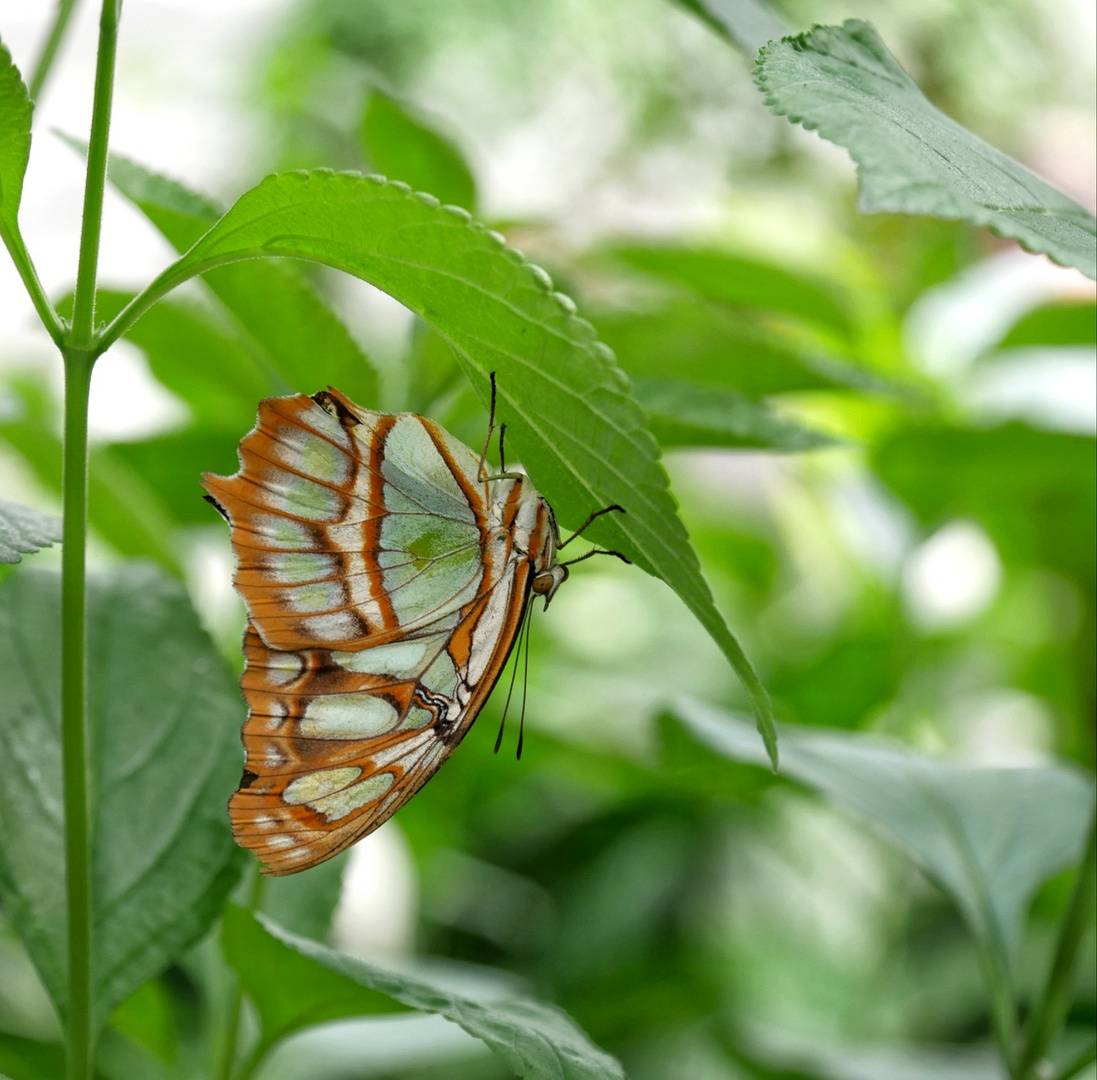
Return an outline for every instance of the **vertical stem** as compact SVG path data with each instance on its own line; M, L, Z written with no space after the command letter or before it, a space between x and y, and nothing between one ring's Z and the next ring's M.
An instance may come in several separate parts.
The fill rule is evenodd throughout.
M1034 1009L1028 1025L1025 1043L1020 1055L1017 1075L1023 1080L1027 1080L1034 1075L1061 1030L1070 1007L1080 947L1087 928L1097 882L1094 875L1097 868L1097 809L1091 816L1085 850L1067 909L1063 917L1045 987Z
M91 1022L91 848L86 707L86 665L85 556L87 517L87 421L91 368L90 354L74 350L65 353L65 398L63 500L61 686L68 950L67 1080L86 1080L91 1074L94 1035Z
M91 129L89 141L78 268L74 298L71 343L80 348L87 348L93 341L94 303L105 182L117 44L117 32L121 0L104 0L101 14Z
M92 1076L94 1044L92 970L91 810L89 800L89 746L86 704L86 592L87 471L88 463L87 418L92 365L98 353L94 339L94 304L119 17L121 0L104 0L101 17L72 330L62 349L65 366L65 426L64 437L61 678L67 917L68 998L66 1080L88 1080Z
M76 6L76 0L58 0L57 8L54 20L43 46L29 83L29 95L32 101L37 100L45 83Z

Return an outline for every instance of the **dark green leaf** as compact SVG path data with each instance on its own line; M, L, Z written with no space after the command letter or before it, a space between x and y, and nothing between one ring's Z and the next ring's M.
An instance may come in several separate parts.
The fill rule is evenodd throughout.
M756 448L792 452L836 445L836 440L822 433L782 419L765 406L732 391L670 379L634 379L633 392L647 414L649 426L663 447L706 447Z
M89 520L93 530L125 556L150 558L177 574L179 565L169 539L174 522L159 495L108 446L92 449L90 457L89 482ZM60 439L56 436L50 406L42 387L36 383L22 382L14 386L23 407L13 420L0 420L0 438L19 453L44 487L60 495L62 480L62 449Z
M872 392L896 392L894 386L858 367L830 358L795 336L759 324L715 304L703 300L685 299L649 311L604 313L595 319L600 337L613 348L622 367L633 377L676 378L728 388L753 398L784 392L845 387Z
M388 996L320 963L274 937L248 912L230 903L224 913L221 942L226 959L236 972L243 988L259 1014L261 1033L258 1053L262 1053L280 1039L302 1028L334 1019L403 1011ZM310 940L286 935L294 941Z
M88 602L88 698L92 753L94 1019L98 1027L123 1000L204 934L215 918L240 868L224 808L239 773L238 730L242 709L231 674L201 627L180 585L149 566L130 563L90 581ZM65 908L58 668L59 577L30 572L12 577L0 591L0 787L0 897L62 1015L66 1004Z
M1006 560L1024 565L1047 564L1061 568L1091 587L1095 573L1095 538L1092 526L1097 509L1097 469L1092 438L1038 430L1013 422L981 430L930 424L897 431L873 449L872 466L888 487L913 509L924 524L933 528L953 518L972 518L985 528Z
M12 1034L0 1032L0 1067L11 1080L54 1080L64 1074L64 1047L59 1043L49 1043Z
M1091 782L1066 768L974 768L938 761L868 735L813 729L809 732L786 727L782 729L782 772L821 792L890 838L949 894L982 947L1010 956L1015 952L1029 899L1044 881L1080 859L1093 795ZM734 715L693 700L681 700L674 712L702 743L734 761L765 764L749 725Z
M787 31L762 0L675 0L683 7L691 11L712 28L752 56L769 41L781 38Z
M62 536L61 522L50 515L10 501L0 499L0 563L19 563L23 553L31 553L61 540Z
M612 248L612 256L633 268L685 287L707 299L741 308L777 312L790 315L849 338L854 332L854 324L841 296L827 283L778 265L759 262L719 250L660 245L631 245Z
M32 107L27 90L7 48L0 42L0 230L10 236L18 232L17 218L24 177L29 158L31 135Z
M452 204L474 212L476 205L475 181L460 152L455 145L411 115L404 106L377 89L370 94L362 119L361 140L372 168L390 178L408 183L413 190L428 192L445 204Z
M1036 346L1097 346L1097 306L1092 302L1073 302L1059 301L1031 310L1015 323L996 346L999 350Z
M343 955L312 941L291 934L264 918L262 924L284 947L364 987L377 991L411 1008L445 1017L488 1045L516 1075L534 1080L625 1080L619 1063L596 1047L565 1013L550 1004L515 995L500 985L484 985L484 979L446 977L434 972L392 970Z
M772 110L846 148L858 166L860 185L859 207L865 212L894 212L963 220L986 227L1064 265L1075 266L1090 277L1097 276L1097 223L1092 214L936 109L893 57L869 23L849 19L841 26L825 26L765 47L756 68L756 80Z
M722 648L750 692L770 754L776 755L769 699L715 606L670 494L656 445L638 405L627 394L627 380L589 323L577 317L571 300L553 291L548 275L506 246L503 238L474 224L457 208L441 209L433 197L412 194L406 185L377 178L322 172L276 175L244 194L220 222L149 288L160 295L192 276L231 261L290 255L334 266L383 288L446 338L482 400L487 400L489 372L498 375L499 419L506 422L522 460L563 521L579 524L594 510L616 502L628 513L602 516L591 530L592 539L625 553L644 568L665 580L683 599Z

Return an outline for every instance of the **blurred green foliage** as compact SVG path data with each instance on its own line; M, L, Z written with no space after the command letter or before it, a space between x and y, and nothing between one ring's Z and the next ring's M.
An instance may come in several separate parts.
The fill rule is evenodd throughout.
M763 109L744 60L686 13L656 0L511 4L497 0L310 0L297 5L254 76L254 96L273 132L267 167L378 170L481 214L563 281L616 353L665 450L677 500L721 609L738 629L785 724L887 735L929 755L958 755L975 768L1062 761L1091 774L1095 747L1094 433L982 409L970 391L975 375L1023 347L1050 362L1095 341L1092 289L1072 278L1050 302L1037 291L997 312L1002 326L954 370L921 353L918 334L936 310L945 336L963 323L933 305L961 294L966 272L1005 246L962 223L855 215L851 171ZM547 614L535 612L521 764L490 754L505 695L496 695L466 744L396 819L416 880L414 946L433 957L505 970L569 1014L637 1080L883 1080L999 1077L980 955L946 896L894 847L828 803L757 766L719 758L669 717L681 693L738 710L747 703L716 648L665 586L609 559L580 565ZM228 546L217 516L199 499L198 472L228 472L259 397L335 383L365 404L429 413L474 446L487 420L444 340L417 320L393 357L359 324L356 341L323 302L332 281L264 260L214 270L202 295L160 302L127 335L161 385L187 407L182 425L143 440L97 445L92 456L91 525L106 557L143 556L187 580L218 641L233 641L242 613L209 602L197 555ZM961 0L939 11L880 3L870 14L935 104L1023 159L1032 107L1078 108L1085 80L1063 67L1048 5ZM104 1047L103 1075L204 1076L235 988L209 940L121 1006ZM423 1029L420 1061L384 1048L417 1041L384 1017L356 1026L357 1059L315 1042L305 1065L276 1053L262 1077L491 1078L508 1074L497 1059L457 1047L439 1062ZM32 1080L56 1068L53 1021L13 938L0 937L0 1070ZM38 382L11 375L3 387L0 442L45 493L59 491L58 405ZM1065 872L1038 891L1010 975L1023 1016L1036 998L1073 879ZM295 934L326 937L343 863L268 887L261 907ZM530 132L565 144L534 159L564 194L539 206L491 167L492 157ZM234 960L256 998L265 1038L284 1020L277 960L256 933L257 966ZM1075 1053L1097 1017L1091 927L1059 1057ZM569 76L597 85L565 119L589 110L594 137L566 142L567 122L537 124L567 92ZM794 26L866 13L822 0L790 0L774 6ZM155 222L182 251L217 212L200 204ZM339 999L327 1017L371 992L305 968ZM702 223L678 209L715 187L717 211ZM604 208L657 203L657 222ZM118 311L129 293L101 292L100 314Z

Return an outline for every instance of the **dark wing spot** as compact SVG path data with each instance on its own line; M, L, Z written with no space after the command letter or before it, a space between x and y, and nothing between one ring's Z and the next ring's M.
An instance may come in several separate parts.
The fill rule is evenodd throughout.
M228 512L211 494L206 494L201 497L213 506L224 519L227 522L231 524Z
M338 398L328 391L321 391L313 396L313 400L322 408L331 415L339 419L342 424L347 427L360 425L360 420L349 411Z
M258 778L258 774L246 769L243 772L239 785L239 790L245 790L251 786Z

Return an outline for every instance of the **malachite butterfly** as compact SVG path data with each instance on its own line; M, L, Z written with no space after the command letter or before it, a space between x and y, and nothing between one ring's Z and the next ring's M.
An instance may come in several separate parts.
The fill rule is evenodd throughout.
M523 474L488 475L481 457L426 417L364 410L331 387L321 393L268 399L260 403L257 426L239 444L240 471L230 477L202 476L209 499L229 522L237 562L235 584L248 609L242 689L250 710L243 731L246 770L228 808L235 838L263 861L266 874L283 875L309 868L337 854L382 824L426 783L468 731L502 672L533 594L550 600L569 572L557 555L562 546L552 509Z

